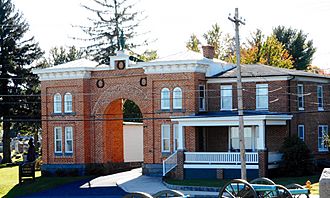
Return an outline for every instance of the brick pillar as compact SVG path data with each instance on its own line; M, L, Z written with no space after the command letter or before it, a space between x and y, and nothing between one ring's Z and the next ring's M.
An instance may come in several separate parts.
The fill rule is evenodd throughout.
M184 180L184 159L185 161L184 156L184 150L178 150L177 153L177 165L175 173L175 179L180 180Z
M216 172L217 175L216 176L217 179L224 179L224 170L222 169L217 169Z
M268 171L268 150L266 149L264 150L258 150L258 154L259 170L259 177L267 177Z

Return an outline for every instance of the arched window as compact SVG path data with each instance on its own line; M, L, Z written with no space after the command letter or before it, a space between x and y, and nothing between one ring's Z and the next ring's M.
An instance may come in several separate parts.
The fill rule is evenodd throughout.
M164 110L169 110L170 108L170 90L167 88L163 88L161 91L161 109Z
M61 94L57 93L54 95L54 113L60 113L62 112L62 108L60 107L62 107L62 103Z
M173 109L182 109L182 91L180 87L176 87L173 91Z
M64 97L64 112L67 113L71 113L72 111L72 94L70 93L66 93Z

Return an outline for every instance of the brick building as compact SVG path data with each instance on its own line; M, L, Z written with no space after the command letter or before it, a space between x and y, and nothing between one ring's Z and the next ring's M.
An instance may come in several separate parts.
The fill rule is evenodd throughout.
M240 177L240 166L238 132L238 120L236 94L236 69L233 65L214 59L212 48L204 47L204 55L189 51L149 62L134 62L132 58L119 50L118 55L110 58L110 65L103 65L83 59L53 67L34 71L41 79L43 130L43 170L53 172L59 169L78 169L82 175L93 167L106 164L124 165L123 138L123 120L122 101L127 98L138 105L143 115L143 173L149 175L162 175L174 173L177 178L215 177L219 178L230 177ZM290 70L261 65L242 65L245 136L248 176L253 177L266 175L268 169L276 168L281 158L279 151L285 137L296 134L305 141L316 157L325 158L329 156L328 149L322 143L322 134L327 133L330 120L330 96L329 77L300 71Z

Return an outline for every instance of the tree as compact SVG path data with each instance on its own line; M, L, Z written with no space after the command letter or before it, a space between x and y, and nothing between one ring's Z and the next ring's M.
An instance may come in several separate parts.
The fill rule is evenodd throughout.
M217 23L213 25L212 24L212 29L208 31L203 36L206 41L207 44L213 46L214 48L215 54L215 58L222 59L224 58L222 57L221 56L222 47L221 44L221 38L222 32L219 25Z
M200 52L200 48L199 47L201 43L195 34L192 34L190 37L190 38L186 44L186 48L192 51L199 52Z
M38 90L36 83L37 81L37 76L31 73L31 68L27 68L26 66L31 64L42 56L43 53L36 42L35 42L33 37L28 39L25 38L25 33L28 31L29 27L27 23L23 18L22 14L15 10L14 6L10 0L0 0L0 102L0 116L3 127L3 158L2 163L7 163L11 162L10 143L10 129L15 121L26 121L26 118L34 118L36 113L40 113L37 109L33 109L33 105L40 105L40 96L34 97ZM32 121L39 121L37 119Z
M95 61L105 64L109 64L109 56L115 55L116 50L124 49L132 49L140 45L143 45L147 43L147 41L138 44L134 43L132 39L136 37L137 33L135 30L138 26L141 19L137 19L139 18L142 12L131 11L135 4L129 4L128 0L92 0L95 4L95 8L89 7L84 5L83 7L92 12L98 16L95 18L87 18L91 22L91 26L80 26L83 32L87 34L89 38L83 40L90 42L90 43L87 47L87 53L93 57ZM125 42L124 37L126 40Z
M60 47L54 47L50 49L49 53L50 57L49 58L44 60L43 67L48 67L66 63L72 61L77 60L83 58L85 54L84 51L80 50L79 50L74 46L72 46L67 49L62 46Z
M262 30L257 30L253 35L252 33L252 38L248 41L245 47L241 49L241 62L244 64L255 64L257 63L269 65L277 67L286 68L290 69L293 68L293 63L292 58L288 52L284 47L282 43L277 40L274 35L268 36L264 42L264 36L261 31Z
M292 57L294 68L298 70L306 70L309 65L311 64L316 48L313 47L313 40L307 40L307 34L304 34L302 30L293 29L291 28L287 28L283 26L279 26L273 29L273 33L277 39L279 41L283 44L285 49L288 50L289 53Z
M138 55L139 59L141 59L141 60L146 62L157 59L158 57L157 51L155 50L148 50L144 51L141 55Z

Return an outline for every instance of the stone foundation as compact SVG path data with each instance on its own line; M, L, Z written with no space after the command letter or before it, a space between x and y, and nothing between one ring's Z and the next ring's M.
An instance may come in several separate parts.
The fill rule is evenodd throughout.
M329 198L330 196L330 168L325 168L322 173L321 178L320 176L319 187L319 192L320 198Z

